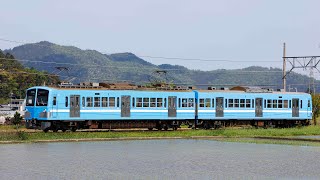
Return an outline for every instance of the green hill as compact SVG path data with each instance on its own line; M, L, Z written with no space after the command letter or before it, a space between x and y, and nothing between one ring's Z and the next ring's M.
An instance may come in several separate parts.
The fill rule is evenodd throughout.
M282 76L281 69L277 68L270 68L254 66L242 69L228 70L223 69L211 71L190 70L182 66L164 64L157 66L138 57L131 53L121 53L106 55L94 50L84 50L71 46L63 46L44 41L33 44L27 44L5 51L15 56L24 66L47 72L59 74L61 79L72 79L74 83L90 81L96 82L109 81L121 81L123 80L132 81L137 84L144 84L153 81L165 80L176 84L189 85L196 85L203 88L210 86L234 86L238 85L257 86L272 85L271 88L281 88L282 80ZM309 77L292 72L287 78L287 84L297 88L301 91L307 91L307 85L301 85L310 81ZM56 67L63 67L68 69L68 71L59 71ZM155 70L165 70L166 73L156 73Z
M16 60L14 56L9 53L5 53L0 50L0 103L7 103L10 97L20 98L24 98L26 89L32 86L40 85L44 83L44 82L48 84L57 83L59 80L57 76L53 76L49 75L45 72L41 72L33 68L24 68L22 64Z

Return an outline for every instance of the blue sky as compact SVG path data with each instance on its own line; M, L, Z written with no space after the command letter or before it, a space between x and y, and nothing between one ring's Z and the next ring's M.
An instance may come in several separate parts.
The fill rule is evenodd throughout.
M84 49L93 49L105 53L131 52L139 56L153 56L224 60L231 60L237 62L210 62L160 59L142 57L146 60L155 64L161 64L165 63L182 65L191 69L212 70L221 68L230 69L245 67L253 65L282 68L282 50L283 42L287 42L287 56L295 56L320 55L320 15L319 11L320 1L316 0L193 0L99 0L84 1L58 0L53 1L37 0L20 1L16 0L1 1L0 21L1 23L0 38L25 42L36 42L45 40L62 45L72 45ZM14 47L20 44L10 42L0 41L0 49L6 49Z

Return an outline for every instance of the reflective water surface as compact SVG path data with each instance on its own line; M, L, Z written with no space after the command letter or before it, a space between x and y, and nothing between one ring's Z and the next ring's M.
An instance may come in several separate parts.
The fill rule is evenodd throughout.
M233 178L240 179L318 179L320 176L320 147L276 145L242 143L222 142L210 140L183 140L147 140L92 142L14 144L4 145L0 145L0 179L229 179Z

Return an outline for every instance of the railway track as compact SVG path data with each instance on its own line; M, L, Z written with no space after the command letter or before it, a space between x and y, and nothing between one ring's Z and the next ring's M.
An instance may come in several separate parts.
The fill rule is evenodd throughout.
M159 132L159 130L154 129L156 130L150 130L143 128L138 128L134 129L80 129L75 132ZM30 133L36 133L43 132L43 130L33 129L21 129L22 131ZM180 128L176 130L175 131L186 131L191 130L193 129L187 128ZM15 131L17 130L14 129L10 130L0 131L0 133L3 132L17 132ZM160 130L161 131L165 132L169 131L173 131L175 130L170 129L168 130ZM57 133L62 133L62 131L60 129L58 132L54 132ZM48 133L53 133L53 131L48 131ZM73 132L69 130L65 132Z

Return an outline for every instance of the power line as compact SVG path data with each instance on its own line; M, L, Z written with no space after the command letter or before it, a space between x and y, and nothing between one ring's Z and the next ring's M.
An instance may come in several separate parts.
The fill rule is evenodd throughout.
M199 61L216 62L258 62L254 60L244 60L246 61L242 60L243 61L235 60L219 59L205 59L193 58L189 58L173 57L168 57L156 56L152 56L136 55L139 57L143 57L159 59L177 60L192 61ZM280 61L257 61L260 62L282 62Z
M0 59L7 60L9 60L14 61L14 60L23 62L38 63L48 64L61 65L79 66L84 67L90 67L97 68L95 67L103 68L108 67L106 68L110 68L129 69L135 69L137 68L142 69L156 70L175 71L184 71L185 69L163 69L156 67L140 67L126 66L114 66L104 65L86 64L81 64L57 62L53 62L35 60L19 59L1 58ZM229 73L232 72L246 72L251 73L262 72L271 73L282 72L281 70L277 71L253 71L235 70L213 70L218 72L222 72L224 71ZM187 69L189 71L196 71L198 70L193 70Z
M13 74L24 74L35 75L39 75L50 76L59 77L59 75L44 73L39 73L41 72L37 73L23 72L8 72L6 73Z
M128 67L122 66L115 66L91 64L82 64L68 63L52 62L35 60L19 59L18 59L0 58L0 59L9 60L15 61L13 60L25 62L38 63L48 64L61 65L79 66L84 67L107 67L111 68L128 69L133 68L146 69L155 70L159 70L159 68L155 67L154 68L150 67L151 68L144 67L140 67L126 66ZM180 69L161 69L164 70L168 70L166 71L175 70L182 70Z
M175 60L192 61L197 61L214 62L253 62L257 63L264 62L277 62L281 63L281 61L270 61L264 60L266 61L247 60L237 60L219 59L210 59L194 58L190 58L172 57L159 56L141 55L135 55L138 57L143 57L155 59L160 59ZM39 44L35 43L29 43L20 41L10 40L8 39L0 38L0 41L4 41L9 42L21 44L32 44L37 46L48 47L48 45ZM107 55L113 55L106 52L100 52L101 54L105 53ZM59 44L58 46L60 46Z
M0 38L0 41L3 41L16 43L23 44L28 44L26 42L22 42L11 40Z

